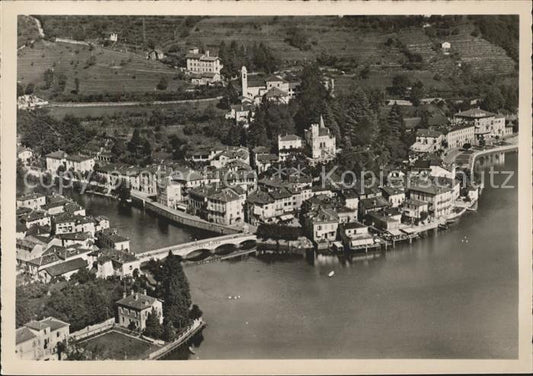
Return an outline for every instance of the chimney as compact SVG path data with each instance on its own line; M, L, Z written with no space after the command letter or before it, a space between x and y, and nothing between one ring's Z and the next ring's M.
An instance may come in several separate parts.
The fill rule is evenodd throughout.
M206 53L207 58L208 57L210 56L209 51L210 50L206 50L205 55Z
M134 294L134 300L138 300L139 295L138 294L136 291Z
M123 298L126 298L126 290L124 290L123 293Z

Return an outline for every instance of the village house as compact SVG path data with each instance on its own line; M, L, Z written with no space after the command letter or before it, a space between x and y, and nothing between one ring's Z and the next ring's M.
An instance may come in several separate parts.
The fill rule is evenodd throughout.
M35 210L39 209L46 204L46 197L44 194L34 193L30 193L16 197L16 208L18 209L23 207L28 208Z
M250 157L248 149L244 147L228 147L213 157L210 161L210 166L217 168L222 168L226 166L230 162L235 161L239 161L244 163L250 166Z
M69 248L58 245L52 245L43 252L41 256L33 258L25 262L24 265L27 271L36 279L41 281L45 281L47 277L46 275L40 272L46 268L64 263L64 262L79 258L83 259L89 263L93 261L92 257L90 255L93 249L78 247L69 247Z
M246 103L242 103L240 104L235 104L230 106L230 112L225 115L225 119L234 119L236 124L243 124L246 129L252 119L253 121L254 111L254 106L250 104Z
M475 145L475 127L470 124L460 124L449 130L446 134L446 139L447 145L449 149L456 148L462 148L466 144Z
M95 219L95 231L101 231L109 228L110 227L110 223L108 218L104 216L97 216Z
M447 41L441 43L441 49L444 55L449 55L451 47L451 43Z
M304 147L302 138L293 134L283 135L278 135L278 143L277 147L279 159L279 161L283 161L287 160L291 156L303 152L303 147Z
M25 147L21 145L17 145L17 157L26 167L34 156L32 149Z
M173 181L172 176L168 176L163 178L160 185L158 190L157 201L161 204L168 207L173 209L177 209L179 202L183 201L182 192L182 184L177 181Z
M76 172L85 172L92 171L95 165L95 161L93 157L77 155L70 156L66 153L60 150L50 153L45 156L46 164L46 170L54 174L58 171L59 167L61 166L67 170L72 170Z
M121 251L130 251L130 240L126 237L124 237L118 234L116 229L108 228L96 233L96 238L97 236L98 243L101 248L109 248Z
M75 233L68 233L57 235L57 238L61 240L61 245L64 247L79 246L88 248L94 246L94 238L91 234L84 232L77 232Z
M272 153L271 154L269 149L263 146L258 146L252 149L251 160L251 164L256 170L259 175L265 172L271 167L278 161L278 156Z
M304 228L309 238L316 243L324 241L336 241L337 233L339 222L338 214L333 210L327 207L319 206L319 207L305 214L304 219Z
M368 232L368 226L356 221L351 222L340 224L339 230L340 236L344 246L351 250L355 250L363 248L370 246L374 244L374 239L373 235Z
M122 278L129 276L133 276L135 271L139 272L140 270L141 261L133 254L129 252L110 248L103 248L93 253L97 259L96 264L97 265L96 276L103 279L114 276Z
M399 233L392 230L398 230L401 220L401 216L400 212L396 209L390 211L388 210L377 211L368 213L365 218L366 222L367 223L380 230L391 232L394 235Z
M156 314L160 323L163 324L163 308L161 300L147 295L136 292L128 296L124 296L123 298L116 302L118 314L118 324L123 327L143 331L146 326L146 322L148 314L152 313Z
M427 129L418 129L416 133L416 139L415 143L411 146L411 150L418 153L426 153L435 152L442 148L442 143L445 139L443 134L438 131Z
M66 348L70 332L70 324L57 319L53 317L48 317L38 321L31 321L16 329L16 340L15 355L17 359L24 360L61 360L61 355L58 346L59 342L64 342Z
M195 188L189 191L188 201L189 203L189 210L195 215L199 216L207 221L225 225L231 225L244 222L244 204L246 196L243 190L238 187L231 188L225 187L206 187Z
M331 133L329 129L325 127L322 116L320 116L320 123L311 125L310 129L305 130L305 138L310 154L310 160L312 164L321 163L325 163L335 158L336 152L336 139Z
M395 208L401 206L405 200L405 191L403 187L384 186L381 189L383 193L383 197L387 200L390 206Z
M154 49L147 52L146 57L147 60L161 60L166 57L162 50L158 49Z
M19 96L17 99L17 108L21 110L29 110L40 107L48 105L48 101L41 99L34 95L30 95L26 94L26 95Z
M50 266L45 268L39 272L39 280L45 283L50 283L53 279L63 278L66 280L70 279L72 275L78 273L82 269L86 269L88 266L88 261L82 258L74 258L74 259Z
M502 138L505 134L505 117L502 115L498 115L477 108L475 109L471 109L455 114L453 120L454 124L466 124L474 126L475 144L478 145L492 140L496 138Z
M432 183L425 183L423 184L412 184L409 188L409 198L412 200L420 201L428 203L428 211L431 216L435 218L446 217L451 213L452 205L452 197L453 189L445 187L440 187Z
M20 222L24 224L29 229L32 227L37 225L42 226L51 226L51 221L50 217L45 211L41 210L34 210L29 213L19 217Z
M94 219L90 217L81 216L77 215L63 214L54 218L53 224L53 228L56 235L66 234L73 233L89 233L92 237L96 232Z
M416 222L420 221L425 219L429 213L428 202L421 201L414 199L407 199L404 203L402 208L403 210L403 214L408 220Z
M23 239L16 238L16 259L18 264L20 264L37 257L40 257L48 245L48 242L42 240L38 238L32 237L21 238Z
M256 190L257 186L257 172L248 165L239 161L234 161L226 164L225 168L217 169L216 172L218 174L223 185L231 188L238 187L246 192L251 192Z
M209 50L206 50L204 54L200 53L198 48L191 48L186 56L186 70L190 73L195 84L207 84L217 82L221 80L221 70L223 67L221 60L218 56L211 56Z

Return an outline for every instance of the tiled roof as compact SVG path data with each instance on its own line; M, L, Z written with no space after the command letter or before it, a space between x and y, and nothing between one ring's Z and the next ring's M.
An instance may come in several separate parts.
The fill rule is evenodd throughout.
M25 342L34 338L36 338L36 334L33 333L29 328L25 327L21 327L21 328L16 329L16 343L17 345L21 343Z
M67 153L63 152L65 151L57 150L59 151L52 152L46 155L46 158L59 159L63 159L67 157Z
M439 138L442 134L441 132L428 129L418 129L416 135L418 136L425 137Z
M53 265L45 269L50 276L59 276L72 271L87 267L87 261L81 258L77 258L59 264Z
M280 97L284 97L288 95L286 92L276 87L273 87L265 93L265 95L267 98Z
M301 137L298 136L293 134L287 134L289 135L279 136L279 142L285 142L296 141L301 140Z
M117 305L122 306L139 311L150 308L158 299L144 294L135 293L123 298L116 302Z
M496 115L492 113L478 108L476 109L471 109L461 112L458 113L454 116L459 117L474 118L478 118L491 117Z
M355 221L353 222L349 222L342 225L344 229L349 229L362 228L369 227L359 222Z

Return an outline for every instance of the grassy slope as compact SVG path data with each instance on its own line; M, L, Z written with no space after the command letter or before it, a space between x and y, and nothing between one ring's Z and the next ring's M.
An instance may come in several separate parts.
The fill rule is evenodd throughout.
M459 33L442 39L428 37L422 27L405 28L393 33L389 33L367 28L363 29L341 26L337 17L219 17L203 18L191 23L188 36L179 36L185 27L185 17L145 17L146 40L154 40L164 48L174 44L184 48L195 45L212 48L224 41L228 43L233 40L246 44L261 42L267 44L286 66L299 65L307 61L312 61L323 53L354 61L354 75L336 76L336 87L338 91L348 89L355 81L356 85L384 88L391 85L392 77L399 73L407 73L412 79L421 80L432 93L440 93L455 89L448 78L458 76L458 61L471 64L474 72L481 72L499 75L498 80L505 80L505 75L515 74L514 61L506 55L504 50L479 37L472 37L473 21L463 20L457 26ZM135 54L133 62L121 68L117 67L122 59L128 59L130 55L106 50L103 55L97 55L97 65L85 70L81 68L88 56L86 48L70 46L71 51L60 51L66 46L49 45L43 59L40 52L22 51L21 56L19 79L26 83L42 78L43 66L48 67L55 61L67 70L69 78L66 91L70 91L74 86L74 75L68 64L71 59L80 60L78 75L82 82L81 91L85 93L130 91L153 91L161 75L173 72L161 64L147 61ZM138 17L41 17L46 33L70 38L78 30L83 30L89 39L101 36L103 31L117 31L121 40L135 44L142 44L142 19ZM407 71L400 65L407 59L397 47L386 47L385 42L390 38L397 38L413 53L421 54L426 64L423 70ZM312 48L304 51L289 45L285 40L289 28L295 25L304 31ZM445 56L431 47L446 40L452 43L452 56ZM371 67L370 80L357 80L357 73L365 66ZM169 90L173 89L180 83L170 80ZM439 82L433 79L436 72L443 78ZM81 50L79 57L71 54L76 48ZM34 70L37 63L41 66Z
M34 20L33 21L30 17L21 15L17 19L17 46L20 47L26 43L30 41L35 40L39 37L39 34L37 26Z
M80 79L80 94L92 94L106 92L112 93L129 92L150 92L156 90L156 86L162 76L168 79L168 90L174 90L185 83L178 80L173 80L176 71L161 63L147 60L139 55L96 47L92 51L86 46L40 41L31 48L26 48L18 52L18 80L25 85L31 82L36 84L38 94L48 98L50 93L44 92L40 89L43 82L43 73L48 69L53 67L56 73L63 72L67 77L66 94L75 88L75 76ZM96 64L85 69L87 61L91 55L96 56ZM127 63L121 67L121 62Z

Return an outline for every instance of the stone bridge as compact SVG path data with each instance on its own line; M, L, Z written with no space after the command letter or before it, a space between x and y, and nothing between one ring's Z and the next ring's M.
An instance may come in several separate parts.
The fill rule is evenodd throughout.
M217 255L225 255L241 249L246 249L254 247L257 242L257 238L255 234L248 234L240 233L234 234L226 235L180 244L143 252L135 254L140 259L143 264L151 259L164 259L170 252L181 257L186 260L196 260L204 258L208 256Z

